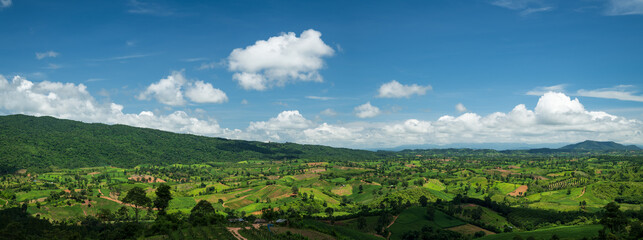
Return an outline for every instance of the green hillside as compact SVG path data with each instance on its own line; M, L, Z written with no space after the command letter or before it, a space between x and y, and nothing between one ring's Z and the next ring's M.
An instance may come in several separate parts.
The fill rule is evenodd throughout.
M212 162L250 160L254 159L271 160L298 159L322 160L353 160L378 159L378 153L369 151L289 143L267 143L251 141L232 140L166 132L158 130L139 128L122 125L90 124L76 121L58 119L50 117L37 117L21 115L0 116L0 172L12 172L18 169L26 168L32 170L46 170L52 167L72 168L110 165L120 167L131 167L141 164L152 164L161 165L178 163L189 164Z
M633 150L641 150L640 148L634 145L624 145L616 143L611 141L605 142L587 140L587 141L582 142L574 144L567 145L560 148L561 149L569 150L602 151L612 151Z

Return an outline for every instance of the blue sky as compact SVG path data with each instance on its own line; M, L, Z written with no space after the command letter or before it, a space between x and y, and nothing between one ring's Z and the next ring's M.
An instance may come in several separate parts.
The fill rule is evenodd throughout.
M129 125L202 135L251 140L306 143L359 148L384 148L405 145L430 145L504 143L544 144L566 143L591 139L643 145L643 30L643 0L594 0L572 1L520 0L458 1L228 1L38 1L0 0L0 114L46 115L89 122Z

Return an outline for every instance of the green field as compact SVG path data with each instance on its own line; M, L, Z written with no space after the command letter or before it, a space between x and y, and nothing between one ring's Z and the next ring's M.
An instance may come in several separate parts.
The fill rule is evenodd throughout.
M426 212L426 208L418 207L411 207L411 208L404 210L398 217L393 225L389 229L391 232L391 239L401 239L401 235L407 231L418 230L425 226L432 226L438 228L447 228L462 225L466 223L453 217L447 215L440 211L436 211L434 215L434 219L432 221L427 219Z
M598 236L598 231L604 227L601 225L582 225L580 226L563 226L536 230L532 231L524 232L518 232L504 233L492 235L488 235L478 239L483 240L509 240L514 239L515 236L520 236L524 239L530 236L534 237L537 239L549 239L555 234L561 239L580 239L584 237L588 237L589 238L593 237Z

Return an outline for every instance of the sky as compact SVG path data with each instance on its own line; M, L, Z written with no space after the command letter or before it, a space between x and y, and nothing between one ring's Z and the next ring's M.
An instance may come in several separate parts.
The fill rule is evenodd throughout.
M157 1L131 0L99 1L58 1L0 0L0 115L23 114L111 124L120 124L215 137L273 142L291 142L366 149L382 149L403 146L437 146L495 144L551 145L591 140L643 145L643 0L485 0L385 1Z

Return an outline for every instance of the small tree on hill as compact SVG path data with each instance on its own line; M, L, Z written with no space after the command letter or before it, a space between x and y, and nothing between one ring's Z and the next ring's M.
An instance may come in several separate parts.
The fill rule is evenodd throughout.
M140 211L139 207L141 207L148 206L151 202L151 201L146 195L145 190L139 187L134 187L128 191L126 197L121 200L125 203L127 203L131 204L135 206L134 211L135 209L135 218L137 222L139 219L139 211Z
M207 225L215 214L215 210L212 205L211 203L210 203L206 200L200 200L192 209L189 218L190 222L191 222L195 225L205 224Z
M426 196L422 195L421 197L420 195L419 202L422 207L426 207L426 206L428 202L428 198Z
M614 202L610 202L604 207L605 211L604 215L600 222L602 224L609 229L614 233L618 233L624 229L628 222L627 218L625 216L622 211L619 210L620 206Z
M166 209L169 205L169 203L172 198L169 185L164 184L162 184L157 188L156 193L157 197L154 201L154 205L159 211L159 215L164 215Z

